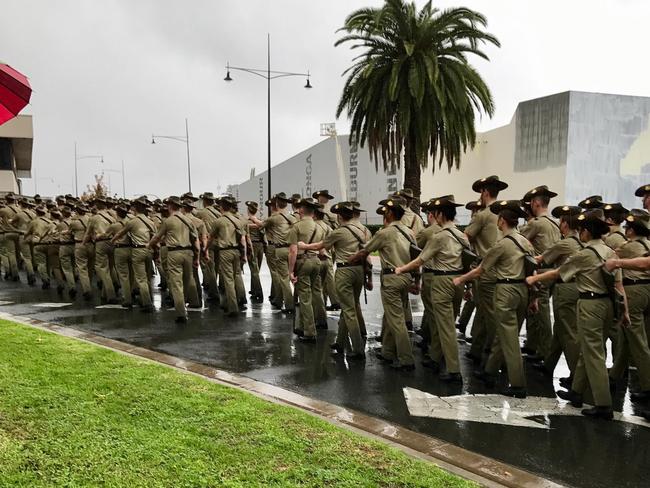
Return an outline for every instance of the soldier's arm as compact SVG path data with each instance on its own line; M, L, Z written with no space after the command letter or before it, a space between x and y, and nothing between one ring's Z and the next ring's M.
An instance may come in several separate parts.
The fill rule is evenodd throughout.
M166 232L166 221L163 221L163 222L158 230L158 232L152 238L147 245L148 249L153 249L157 247L159 243L163 238Z
M483 226L482 217L481 213L477 213L471 220L469 224L464 231L465 235L469 241L469 242L473 243L476 237L480 232Z
M639 257L635 258L623 259L614 258L607 260L604 266L610 271L617 269L625 269L641 271L646 271L650 270L650 257Z

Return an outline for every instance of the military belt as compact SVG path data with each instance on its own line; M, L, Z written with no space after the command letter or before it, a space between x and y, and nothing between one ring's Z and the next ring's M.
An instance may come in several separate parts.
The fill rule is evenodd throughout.
M598 299L609 298L609 294L605 293L584 292L580 292L579 295L579 299L589 300L592 299Z
M122 243L123 244L114 244L114 248L116 249L121 248L128 248L135 247L130 244L126 244Z
M61 242L58 244L63 245L74 245L75 243L75 241L64 241L66 242Z
M308 254L304 253L296 256L296 259L298 260L307 259L316 258L319 256L314 254Z
M102 242L110 240L110 238L103 238L99 239L95 239L95 242Z
M147 245L125 245L127 246L136 249L142 249L147 248Z
M505 278L501 279L497 279L496 282L498 284L521 284L525 283L525 279L516 279Z
M336 267L339 268L355 267L359 266L359 267L363 266L363 264L353 263L336 263Z
M224 247L218 248L219 251L234 250L239 250L239 246L227 246L229 247Z
M173 247L168 247L168 252L177 251L187 250L191 250L194 248L191 246L177 246Z
M453 270L449 271L437 270L425 267L424 269L423 267L423 273L430 273L434 275L435 276L452 276L461 275L463 274L463 270Z
M289 247L289 244L285 244L275 243L269 242L268 245L271 246L278 248L282 248Z
M623 284L624 286L645 285L650 284L650 279L637 279L637 280L629 278L624 278L623 280Z
M264 241L262 240L253 240L250 242L255 243L264 243Z

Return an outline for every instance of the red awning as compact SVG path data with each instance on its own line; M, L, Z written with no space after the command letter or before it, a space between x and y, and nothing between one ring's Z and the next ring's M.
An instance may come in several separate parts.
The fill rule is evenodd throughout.
M17 71L8 65L4 64L0 64L0 126L13 118L29 103L32 91L27 77Z

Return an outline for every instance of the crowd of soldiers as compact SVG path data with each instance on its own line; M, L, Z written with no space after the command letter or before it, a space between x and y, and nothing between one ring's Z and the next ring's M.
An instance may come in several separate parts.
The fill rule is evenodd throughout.
M571 375L561 378L557 395L579 409L586 401L594 406L581 410L585 416L612 419L612 390L626 386L630 366L636 367L640 387L630 395L633 403L650 401L650 320L645 320L650 310L650 184L636 190L644 208L628 210L619 203L606 203L596 194L574 205L548 206L556 194L543 185L532 189L519 200L499 200L499 194L509 186L494 175L473 182L478 199L465 205L472 213L470 224L462 230L455 226L458 204L450 194L419 203L410 189L399 190L380 202L375 212L383 216L383 227L373 235L359 220L364 211L356 201L332 203L334 196L324 189L308 197L278 193L266 202L269 216L263 219L257 202L245 202L247 215L240 215L236 198L205 193L196 198L191 193L150 202L145 196L132 200L98 197L83 201L68 194L50 201L7 194L0 205L0 257L6 280L19 281L18 267L24 267L29 285L56 286L57 291L74 299L80 287L84 299L91 301L97 288L103 302L131 308L137 300L142 313L152 313L152 276L158 272L165 303L175 307L177 323L187 322L187 307L201 307L204 300L219 305L230 318L245 310L248 299L241 271L246 264L250 270L249 300L260 303L265 299L258 273L264 258L271 273L270 305L294 317L293 332L302 344L316 343L317 329L327 328L327 310L340 310L337 335L331 353L352 361L365 359L366 329L361 306L361 293L373 289L373 254L378 254L383 320L375 356L398 371L415 370L409 294L421 296L424 312L416 346L422 350L422 365L438 374L440 381L462 384L458 336L472 345L464 355L474 364L474 377L493 389L502 371L508 380L501 394L524 399L527 395L524 359L549 378L564 354ZM606 368L608 346L610 342L613 366ZM525 322L526 340L522 348L519 337ZM471 337L465 335L473 313Z

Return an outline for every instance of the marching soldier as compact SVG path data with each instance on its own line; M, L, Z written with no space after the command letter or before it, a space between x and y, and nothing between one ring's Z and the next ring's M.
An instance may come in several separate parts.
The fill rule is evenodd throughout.
M49 244L47 247L47 263L50 277L54 278L56 284L57 294L62 295L65 288L64 283L64 277L62 273L60 259L59 259L61 234L59 233L62 216L60 209L58 206L50 211L50 217L54 226L54 228L47 237Z
M415 369L413 354L409 337L405 322L404 310L412 280L407 274L395 275L395 269L410 262L410 246L414 244L414 239L411 235L409 229L400 222L405 212L404 199L390 198L382 201L384 203L377 209L377 213L383 216L384 227L375 234L366 244L364 248L348 259L348 263L359 263L366 259L369 254L375 251L379 252L381 263L381 295L384 312L382 321L383 335L381 352L376 356L381 360L390 363L392 367L401 371L411 371Z
M642 206L645 210L650 211L650 184L644 185L638 188L635 192L635 196L642 198Z
M297 220L299 220L298 207L299 203L302 198L302 195L297 193L293 193L290 199L292 211L291 209L291 215Z
M157 244L165 235L156 240L156 237L161 235L161 229L165 229L165 220L157 231L155 225L147 216L148 204L146 197L142 196L132 202L132 206L134 214L132 218L122 217L122 227L111 237L111 243L115 246L120 258L121 279L125 279L128 265L130 250L130 259L133 272L133 280L138 289L141 308L142 313L150 313L154 311L151 295L151 275L153 254L151 242ZM185 237L185 233L176 225L169 231L175 238L177 248L187 244L183 241L178 242ZM185 298L181 299L181 306L177 306L176 296L174 296L175 306L179 317L185 317ZM128 296L123 289L123 303L128 308L132 302L131 292ZM176 280L177 292L179 287L182 291L183 285ZM130 248L126 247L124 237L128 237ZM184 270L177 271L176 279ZM124 214L123 208L119 214ZM179 261L182 261L179 255Z
M622 379L628 367L631 358L637 368L640 387L640 391L631 393L631 400L635 402L644 401L650 399L650 350L645 328L646 320L650 313L650 273L646 271L623 270L623 284L627 300L630 325L621 329L618 342L618 347L613 366L609 371L609 377L616 381ZM650 254L650 215L646 210L633 209L626 218L626 235L628 239L615 253L622 259L632 259Z
M523 202L527 203L533 217L520 229L520 233L531 243L537 256L541 255L553 245L561 239L560 229L557 223L548 216L548 206L551 198L557 197L557 193L550 191L545 184L532 189L524 195ZM552 329L550 311L550 297L548 288L544 287L538 290L537 296L538 308L537 313L529 314L526 321L527 338L526 346L531 352L530 359L540 361L549 354L552 340Z
M247 215L246 222L248 243L247 241L247 249L249 250L248 263L251 276L250 287L250 293L252 301L258 303L263 303L263 292L259 275L264 255L265 241L265 237L263 231L255 225L251 218L257 214L258 210L258 206L257 202L251 201L247 201L245 204L247 208Z
M25 241L24 235L30 222L37 217L35 212L33 210L34 205L26 198L22 198L20 202L20 210L11 220L11 225L14 226L18 234L18 247L25 266L25 269L27 273L27 281L29 285L33 285L35 282L35 273L33 263L32 248L30 244Z
M117 299L110 266L112 248L107 237L98 237L105 234L107 229L114 221L113 217L106 207L106 200L102 198L95 198L95 205L97 212L89 218L85 235L83 239L83 244L91 246L94 241L95 249L95 268L96 274L102 285L101 290L102 297L107 304L117 304Z
M324 220L333 230L338 226L338 221L337 216L333 213L327 208L331 202L335 197L330 194L328 190L324 189L325 190L320 190L313 193L312 198L316 199L318 203L323 206L322 213L325 215Z
M84 238L86 234L89 219L88 212L88 208L83 204L78 204L75 209L76 216L71 219L70 226L75 244L75 250L74 259L84 299L88 301L92 299L89 265L92 261L93 248L92 243L84 243Z
M579 352L578 333L576 321L576 306L579 296L575 280L564 282L559 279L553 287L553 312L554 317L553 334L550 348L542 363L538 363L533 366L551 376L563 352L571 374L568 378L561 378L559 383L563 386L570 385L577 364ZM578 235L578 216L583 212L579 206L556 206L552 211L552 215L560 220L559 226L563 237L540 255L535 257L541 268L548 269L559 267L573 255L584 247Z
M324 314L324 306L322 294L320 275L320 262L317 251L309 250L299 251L298 244L302 242L309 244L320 241L325 237L323 229L314 222L314 212L323 205L312 198L304 198L298 204L300 220L291 226L287 239L289 246L288 268L291 280L296 287L299 305L298 323L295 332L301 342L310 343L316 343L316 317Z
M338 298L335 291L334 282L333 263L331 254L326 252L324 263L326 264L321 263L322 286L324 294L324 303L327 304L327 298L329 298L330 304L326 310L340 310L340 306ZM325 189L314 192L312 196L323 207L318 210L322 216L322 221L333 230L338 227L338 220L336 215L328 208L331 202L335 197Z
M108 227L106 232L105 237L109 238L113 247L113 253L117 278L120 285L122 296L121 306L128 309L132 308L133 297L132 293L133 289L132 285L135 281L133 272L132 251L131 243L128 232L121 235L113 241L117 234L124 229L126 223L129 219L129 209L121 203L113 209L115 213L115 222ZM146 245L149 239L148 237L142 240ZM141 291L140 298L143 302L143 296Z
M271 304L287 313L294 313L294 301L289 278L288 258L289 246L287 239L290 228L298 221L295 217L286 213L287 206L290 201L283 191L273 196L270 202L267 202L271 209L271 216L262 221L250 215L252 221L260 228L264 230L268 239L267 250L267 263L275 280L277 288L272 290L271 299Z
M208 236L206 224L203 220L193 214L196 210L195 201L199 200L191 195L191 191L182 196L182 205L181 212L186 218L190 220L197 230L198 234L200 249L200 256L207 257L207 250ZM193 274L196 288L200 301L202 297L202 287L198 272L198 268L193 268Z
M498 176L494 175L475 181L472 186L472 190L479 193L483 208L475 213L465 231L467 238L481 260L501 235L497 226L498 218L489 208L491 204L495 202L500 192L507 188L508 184L500 180ZM481 320L475 320L472 329L472 346L466 356L476 362L480 362L484 351L489 350L494 340L496 328L494 304L494 296L496 281L494 270L486 269L474 285L475 299L477 306L477 317Z
M605 206L602 199L602 196L598 195L592 195L581 201L577 205L584 210L601 209Z
M5 197L6 204L0 208L0 251L8 266L6 270L5 278L14 281L20 281L18 270L18 243L19 235L16 228L11 224L11 220L18 214L20 208L16 203L16 196L12 193L8 193Z
M217 269L218 263L217 252L213 244L207 250L207 255L202 256L200 263L204 282L207 287L208 295L208 300L216 303L220 302L217 278ZM216 220L221 217L221 213L215 208L215 198L212 192L206 192L200 195L202 202L202 208L196 212L196 216L203 220L208 236L212 233Z
M340 310L340 306L334 282L333 263L332 257L333 253L328 250L323 248L318 255L320 262L320 276L323 293L323 303L327 304L327 298L329 297L331 305L326 307L325 310L335 311ZM316 208L314 215L314 221L323 231L325 238L333 229L325 220L324 208ZM322 316L316 318L317 326L327 328L327 320L325 311Z
M403 198L406 202L405 208L406 210L401 223L410 229L414 236L417 236L424 228L424 223L420 215L416 214L412 209L411 206L415 198L413 195L413 191L409 188L404 188L392 194L393 197Z
M346 261L364 246L371 237L370 231L359 222L355 221L354 214L363 211L349 202L342 202L332 206L331 211L338 216L339 227L326 235L322 241L310 244L298 243L298 249L318 251L322 249L333 249L336 253L337 258L335 280L336 290L341 302L341 312L338 327L338 331L335 343L330 346L334 353L341 354L347 351L346 358L354 360L360 360L365 358L365 347L362 334L361 323L363 319L360 306L360 293L364 286L372 287L371 280L366 282L366 277L371 271L372 265L366 261L359 264L350 264Z
M168 283L173 299L176 312L176 323L187 323L186 295L189 299L190 306L194 308L201 308L193 277L193 267L198 267L200 250L197 230L189 220L181 214L182 201L177 197L173 196L166 199L169 216L162 224L155 235L150 241L147 247L151 249L156 248L163 238L167 247L168 259Z
M219 267L219 273L223 281L225 303L221 304L228 317L236 317L240 310L236 281L238 276L241 280L241 262L246 259L245 252L246 248L245 233L242 222L236 214L238 201L233 197L227 196L218 200L222 211L222 216L216 220L210 238L215 244L218 251Z
M621 226L629 212L622 204L617 202L618 203L604 204L603 209L605 219L609 225L610 231L604 239L605 244L606 244L615 251L621 247L626 243L627 239L626 235Z
M609 420L613 418L612 402L606 363L606 353L603 338L614 319L614 310L608 287L602 272L602 263L616 255L602 240L609 231L609 226L605 220L602 209L588 209L578 217L580 228L580 239L585 244L585 248L576 253L557 269L526 278L527 282L531 286L541 281L552 281L560 278L564 283L575 278L579 294L577 320L580 345L580 353L570 391L559 390L556 394L577 408L582 407L584 393L590 390L593 397L594 407L582 410L582 415ZM617 270L614 276L617 291L625 298L625 293L621 279L621 272ZM629 317L626 309L623 316L623 324L629 324Z
M49 235L55 231L55 225L50 219L46 217L47 209L44 205L40 205L35 208L37 218L31 221L24 237L33 245L34 261L37 273L41 281L43 289L49 289L51 285L48 269L48 247L50 243L48 239Z
M465 334L466 332L467 326L476 308L476 304L473 291L472 290L471 283L468 283L468 287L464 295L465 302L460 313L457 324L457 328L460 334L460 338L464 339L466 342L471 343L471 338L467 338ZM472 218L475 213L483 207L482 202L478 200L469 202L465 206L465 208L470 211ZM481 319L477 313L474 319L475 323Z
M425 287L423 277L423 301L427 292L432 316L430 324L432 337L435 337L436 344L432 344L432 351L441 350L439 354L432 355L430 359L439 365L441 356L445 359L446 372L440 375L440 379L445 382L462 383L458 346L456 338L455 319L458 313L462 296L462 287L453 283L453 278L463 274L462 258L461 257L463 248L469 248L469 244L464 234L455 227L456 208L463 205L455 203L453 194L430 200L426 206L429 220L435 221L435 231L431 231L423 241L424 247L420 256L406 265L396 268L396 274L412 271L424 265L423 276L430 277Z
M70 206L67 203L59 207L62 215L57 225L57 232L59 236L59 260L64 279L70 299L74 299L77 295L74 267L74 257L75 245L71 227L72 214Z

